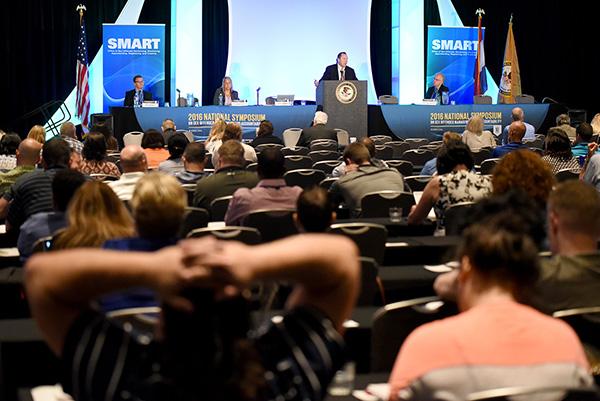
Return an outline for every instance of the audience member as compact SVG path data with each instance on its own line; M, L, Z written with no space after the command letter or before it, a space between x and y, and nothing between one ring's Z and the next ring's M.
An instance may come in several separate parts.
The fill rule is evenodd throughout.
M0 173L0 194L4 194L15 183L17 179L23 175L33 171L40 160L40 155L42 147L42 144L32 139L28 138L20 142L16 151L16 166L12 169L4 173ZM9 134L4 137L12 135Z
M147 161L144 149L136 145L129 145L124 147L120 154L120 163L123 173L119 179L108 183L110 187L122 201L129 201L131 198L136 184L139 179L144 176L147 170Z
M54 138L44 143L42 150L42 163L44 170L35 170L19 177L9 190L5 192L0 202L0 217L6 217L6 230L17 233L21 225L33 214L52 211L53 207L52 200L52 181L56 172L68 168L71 152L68 144L60 138Z
M387 163L383 160L379 159L375 157L376 152L375 143L371 138L367 137L362 137L358 142L364 145L368 149L370 157L370 161L371 165L380 168L388 168ZM346 174L346 166L347 166L345 162L341 162L332 172L332 177L338 177L342 176Z
M319 233L326 232L329 227L336 219L335 205L328 191L321 187L316 186L303 191L298 198L294 219L300 232L315 233Z
M183 171L178 172L175 176L180 182L182 184L195 184L200 179L211 174L204 170L206 162L207 155L204 143L200 142L194 142L187 145L182 156L183 167Z
M221 146L223 134L227 125L223 119L217 119L213 124L210 131L209 135L205 143L206 149L208 152L213 154L217 152L218 148Z
M492 133L488 130L484 130L484 121L482 117L478 115L473 115L468 121L466 128L462 135L462 141L469 146L470 150L474 152L484 147L491 148L496 147L496 141Z
M115 239L110 239L104 243L103 248L124 251L155 251L176 244L178 232L184 217L187 200L187 196L179 183L174 177L158 172L151 172L140 179L137 183L130 203L137 233L137 236ZM100 302L103 310L108 311L138 307L157 306L156 296L151 290L142 288L135 288L122 293L108 295L102 298Z
M503 225L515 215L504 213L495 218L469 227L465 233L458 254L460 262L458 303L461 313L457 316L421 326L409 336L402 346L389 380L391 387L390 400L453 399L466 399L474 392L505 387L558 386L588 388L593 386L593 380L588 371L588 365L582 346L575 332L565 323L547 316L521 303L521 295L529 290L538 277L537 249L530 237L519 230L508 229Z
M600 254L597 246L600 235L600 196L594 188L580 181L572 180L558 184L549 197L547 222L548 238L553 257L548 260L542 260L540 278L537 283L533 305L542 310L550 313L561 310L600 305Z
M265 209L295 209L298 196L299 196L303 189L297 186L289 187L283 178L285 171L285 157L279 149L267 148L262 151L258 156L258 160L257 173L260 180L255 188L239 188L234 193L225 216L225 221L227 225L241 225L245 216L254 211Z
M593 135L600 135L600 113L596 113L592 119L590 123L593 129Z
M463 202L475 202L489 195L492 189L490 177L475 174L472 170L474 166L473 158L467 145L461 142L450 142L440 150L437 159L437 168L438 176L434 177L428 182L418 203L411 211L408 217L408 224L418 224L424 221L433 207L438 219L442 219L447 208L452 205Z
M244 160L247 162L253 163L257 162L257 156L256 152L253 147L242 142L242 129L240 125L235 123L228 123L223 134L222 139L222 144L230 140L234 140L238 142L242 145L244 152ZM219 153L217 147L217 151L212 153L212 160L213 166L217 167L218 163Z
M54 250L89 247L99 247L106 241L110 239L132 236L134 232L133 224L130 214L123 203L107 185L99 181L88 181L78 189L69 204L66 217L68 224L66 228L56 233L53 245Z
M317 111L315 114L312 127L306 128L303 129L296 145L297 146L310 147L310 143L315 140L322 139L328 139L333 140L337 142L337 132L333 129L325 127L328 121L328 116L325 112L321 111Z
M526 131L526 127L523 122L519 121L514 121L508 128L508 143L497 147L493 150L492 155L493 158L498 158L502 157L506 154L516 150L522 149L527 147L523 142L523 137Z
M189 142L186 136L181 133L176 133L169 138L167 148L168 146L169 158L159 164L158 170L164 173L174 175L182 171L184 167L183 165L182 156Z
M584 165L580 173L580 179L588 183L593 186L600 192L600 154L598 154L598 143L590 143L588 146L588 153L586 157Z
M364 196L369 193L387 190L398 191L404 191L404 186L403 177L397 170L389 168L381 168L373 166L370 161L371 156L366 146L360 143L353 143L346 147L343 157L346 164L346 174L333 183L330 189L334 202L339 203L342 199L347 207L356 215L360 214L361 208L361 201Z
M60 128L60 137L64 140L69 144L70 148L80 154L83 152L83 143L77 139L76 128L74 124L70 122L64 122Z
M6 171L14 169L17 165L16 152L21 142L21 138L17 134L13 133L3 135L0 139L0 170Z
M232 140L223 143L218 149L219 158L215 173L213 175L200 179L197 183L193 202L194 206L210 210L210 205L213 200L220 197L232 195L239 188L251 188L255 187L259 180L256 173L245 170L244 149L239 141Z
M501 194L516 189L520 189L529 195L541 208L545 209L547 200L554 184L554 177L549 167L536 153L526 150L520 150L508 154L495 166L492 177L492 185L494 194Z
M161 126L161 130L165 143L169 144L169 140L175 133L176 135L176 126L174 122L171 118L165 118L162 123Z
M556 128L562 129L569 138L570 142L574 142L576 139L576 129L571 126L571 120L568 114L561 114L556 117Z
M545 154L542 158L550 167L553 174L555 174L559 171L565 169L576 169L578 173L580 169L579 161L572 155L570 140L566 133L560 128L555 127L548 130L545 140Z
M144 132L142 139L141 146L143 148L146 155L147 165L149 169L157 169L160 163L168 159L169 153L167 149L165 149L165 143L162 135L158 130L150 129Z
M40 125L34 125L30 130L28 133L27 138L29 138L33 139L37 141L43 145L45 143L46 139L46 132L44 127Z
M587 123L583 122L576 128L576 138L575 143L572 148L573 156L578 157L585 157L588 152L588 145L592 140L592 136L594 135L594 131L591 125Z
M426 162L421 170L420 175L428 175L432 176L437 174L437 157L434 158ZM462 141L462 137L460 134L450 131L446 131L443 135L442 139L443 145L447 145L451 141L458 141L458 142Z
M360 281L358 253L354 244L341 236L308 234L252 247L235 242L218 242L212 238L187 240L179 246L151 253L121 253L103 250L76 250L35 255L27 265L26 287L33 315L50 348L60 357L67 369L61 382L65 390L75 398L112 399L114 395L128 394L132 399L223 400L239 400L274 399L287 394L290 400L323 400L330 381L345 361L343 338L338 334L353 308ZM164 301L159 328L159 341L147 337L136 339L136 333L110 323L104 315L88 307L92 301L105 294L126 289L134 285L151 289ZM248 307L242 298L223 297L239 287L239 292L254 283L284 281L296 284L281 321L270 323L250 334Z
M525 121L525 115L523 109L519 107L514 107L512 111L511 115L513 122L522 122L524 125L525 131L522 137L522 140L535 140L535 127ZM502 145L506 145L513 141L510 140L509 129L510 131L510 125L504 128L502 135Z
M99 180L104 180L106 176L120 177L121 173L115 163L107 160L107 146L105 136L99 133L91 132L87 136L85 140L82 155L83 155L83 159L80 164L80 171L87 175L98 174L103 175L95 178Z
M273 124L267 120L263 120L260 124L257 131L256 138L252 141L251 146L255 148L259 145L266 144L271 144L284 145L283 141L278 137L273 134L274 130Z
M119 152L118 142L109 126L102 124L95 124L90 130L90 132L94 132L101 133L105 137L107 149L108 152Z
M57 231L66 227L67 222L65 213L69 203L75 193L86 181L85 175L77 171L66 169L56 172L52 184L53 211L37 213L28 218L22 226L19 235L17 245L19 252L20 260L25 261L31 256L35 243L39 240L45 237L51 236ZM30 140L36 142L30 139L26 139L26 141Z

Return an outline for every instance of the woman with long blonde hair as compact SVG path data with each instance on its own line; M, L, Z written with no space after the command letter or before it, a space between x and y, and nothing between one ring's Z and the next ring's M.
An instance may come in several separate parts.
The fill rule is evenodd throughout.
M102 182L95 181L85 183L76 193L72 199L67 210L67 218L68 226L57 234L52 249L64 249L86 247L101 247L106 240L111 239L132 236L135 232L132 218L127 209L111 188Z
M29 138L33 139L42 144L44 144L46 135L45 129L43 126L39 125L34 125L30 130L27 136L27 138Z
M215 153L218 149L222 143L222 139L224 131L225 131L226 125L225 121L221 119L217 119L212 125L211 130L207 139L205 142L205 146L206 150L210 153Z

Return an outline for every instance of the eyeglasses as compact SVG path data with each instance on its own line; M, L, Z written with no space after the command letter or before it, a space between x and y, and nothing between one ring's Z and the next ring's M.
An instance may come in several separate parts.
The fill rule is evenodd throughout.
M144 81L142 80L136 80L135 83L144 83Z

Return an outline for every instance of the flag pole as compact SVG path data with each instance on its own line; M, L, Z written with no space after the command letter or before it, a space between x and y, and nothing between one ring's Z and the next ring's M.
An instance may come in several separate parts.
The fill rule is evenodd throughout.
M482 24L482 15L486 14L482 8L478 8L475 13L478 17L478 42L476 60L475 91L475 95L477 96L481 95L481 85L479 72L480 68L480 58L482 34L481 28Z
M76 10L79 14L80 18L80 24L81 26L82 22L84 11L87 11L86 6L82 4L79 4L76 9Z

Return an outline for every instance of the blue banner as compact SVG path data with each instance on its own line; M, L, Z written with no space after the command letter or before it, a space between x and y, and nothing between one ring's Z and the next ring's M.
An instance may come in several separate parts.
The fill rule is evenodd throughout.
M138 75L143 76L145 83L144 90L151 92L154 100L158 100L160 104L164 104L165 86L165 28L164 24L149 25L145 24L131 25L103 24L103 112L108 112L110 106L123 106L125 92L133 89L133 76Z
M478 33L478 28L429 26L428 31L426 88L433 85L433 79L436 73L441 72L445 77L445 85L450 89L450 101L459 104L472 104L474 91L474 72L477 53ZM485 29L482 29L482 41L485 35Z

